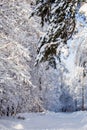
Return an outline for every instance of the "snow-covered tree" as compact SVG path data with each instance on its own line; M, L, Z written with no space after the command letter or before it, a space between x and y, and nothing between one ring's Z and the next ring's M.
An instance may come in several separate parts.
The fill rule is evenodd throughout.
M87 102L86 98L87 99L86 95L87 91L87 71L86 70L87 66L86 68L87 58L87 47L86 43L87 41L86 36L87 38L87 32L86 34L87 30L86 19L87 18L86 11L87 5L83 3L83 4L80 9L78 13L76 15L76 25L75 34L73 36L72 40L70 40L70 44L68 45L71 45L70 50L71 51L72 49L72 52L69 53L71 53L69 57L72 57L72 61L71 59L70 64L72 63L72 67L69 68L70 73L69 77L71 78L70 89L71 89L70 91L72 92L70 92L75 102L75 110L82 110L87 109ZM70 58L69 59L70 61ZM73 68L75 69L72 69ZM71 69L73 70L70 70Z
M1 9L0 16L0 65L0 115L12 115L21 112L37 111L41 111L41 107L40 103L38 99L38 78L37 73L38 69L34 67L36 52L36 44L35 44L37 40L39 29L37 31L36 28L32 25L36 24L38 26L37 22L38 18L37 17L36 22L34 19L30 20L28 19L31 12L31 8L30 4L31 0L28 1L24 0L13 0L15 1L9 0L4 0L0 1L0 11Z
M44 23L47 22L48 26L46 33L40 38L39 42L38 51L37 49L38 54L36 62L37 61L38 64L38 61L45 61L47 60L53 63L55 60L55 55L59 56L57 57L59 58L61 51L59 48L59 46L62 46L67 43L67 40L72 36L75 26L75 7L78 1L79 0L37 0L36 5L36 7L33 13L31 14L33 15L35 14L41 17L41 25L44 26Z

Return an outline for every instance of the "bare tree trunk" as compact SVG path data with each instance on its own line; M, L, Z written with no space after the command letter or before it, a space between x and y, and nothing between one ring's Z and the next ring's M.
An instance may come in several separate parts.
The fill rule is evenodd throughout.
M84 79L85 75L84 77L84 71L83 71L82 84L82 111L84 111Z
M82 87L82 111L86 110L85 109L84 102L84 84Z

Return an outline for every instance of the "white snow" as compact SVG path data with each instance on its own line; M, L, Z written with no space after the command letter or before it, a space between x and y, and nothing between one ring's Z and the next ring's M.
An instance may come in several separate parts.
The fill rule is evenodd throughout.
M67 113L53 113L49 112L45 113L28 113L16 115L18 116L25 117L25 120L9 117L10 118L5 117L0 119L0 130L87 130L87 113L85 110L84 112L80 111L81 112Z
M87 3L83 4L79 11L79 12L85 14L83 15L87 16Z

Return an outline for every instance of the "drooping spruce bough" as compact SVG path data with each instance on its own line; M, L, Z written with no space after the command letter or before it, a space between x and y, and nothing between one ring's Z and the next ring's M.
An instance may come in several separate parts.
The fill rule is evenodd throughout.
M55 60L55 56L57 56L60 60L60 52L61 54L60 46L67 44L67 40L71 38L72 35L75 28L75 17L76 7L79 0L37 0L36 3L36 7L33 13L31 14L33 15L35 14L41 17L41 24L43 28L45 22L47 22L48 26L48 28L44 36L41 37L39 41L39 44L37 52L38 53L37 60L36 58L37 63L43 61L50 61L54 62Z

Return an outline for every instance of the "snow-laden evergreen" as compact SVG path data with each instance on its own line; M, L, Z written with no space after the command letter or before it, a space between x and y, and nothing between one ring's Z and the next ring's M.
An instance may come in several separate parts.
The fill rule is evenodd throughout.
M64 44L66 44L68 39L71 37L75 27L75 8L78 1L79 0L70 0L72 1L64 0L66 1L62 0L58 1L59 0L50 1L52 0L38 0L37 4L36 2L36 7L34 12L31 15L36 14L41 17L41 21L42 25L44 25L44 21L47 21L48 25L46 33L40 38L39 42L38 51L37 49L38 54L37 59L37 63L40 61L50 61L50 65L51 63L51 62L55 61L55 54L59 59L60 57L60 52L61 54L60 46L64 46Z

